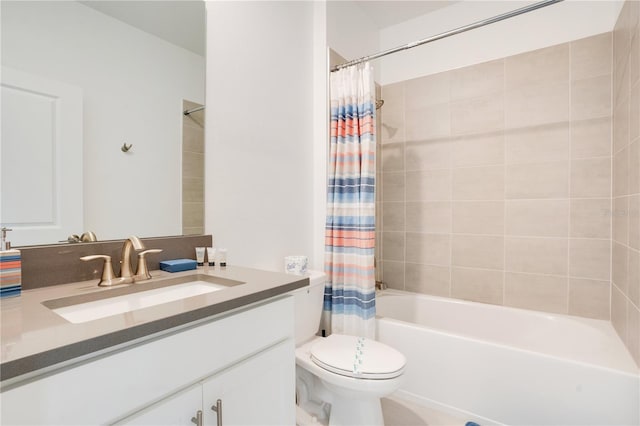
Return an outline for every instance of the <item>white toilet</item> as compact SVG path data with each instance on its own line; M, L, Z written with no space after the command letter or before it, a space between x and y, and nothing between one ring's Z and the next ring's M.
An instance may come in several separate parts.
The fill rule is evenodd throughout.
M327 416L329 426L380 426L384 425L380 399L398 389L401 384L402 376L406 362L405 357L395 349L373 340L352 336L333 334L325 338L316 336L322 314L325 274L317 272L309 272L310 286L294 291L296 315L295 331L296 335L296 390L298 410L303 412L306 419L316 419L305 424L327 424Z

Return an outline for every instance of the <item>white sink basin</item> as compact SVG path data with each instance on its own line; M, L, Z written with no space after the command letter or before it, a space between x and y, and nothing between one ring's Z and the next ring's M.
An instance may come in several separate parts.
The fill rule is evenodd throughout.
M73 305L53 309L51 310L71 323L82 323L106 317L136 310L161 304L217 291L226 288L226 286L199 280L156 289L120 296Z

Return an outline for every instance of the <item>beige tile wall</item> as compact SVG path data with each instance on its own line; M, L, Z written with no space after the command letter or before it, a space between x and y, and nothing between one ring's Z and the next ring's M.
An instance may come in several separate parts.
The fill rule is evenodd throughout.
M205 123L203 110L183 116L182 166L182 231L184 235L204 234L204 127ZM183 110L196 108L202 105L187 101L183 101Z
M484 302L610 320L611 221L612 33L605 34L447 72L384 86L381 131L382 155L380 239L383 281L394 288ZM632 151L627 143L625 156Z
M640 37L639 29L640 13L640 1L626 1L616 24L613 34L613 204L612 292L611 317L614 326L638 364L640 365L640 188Z

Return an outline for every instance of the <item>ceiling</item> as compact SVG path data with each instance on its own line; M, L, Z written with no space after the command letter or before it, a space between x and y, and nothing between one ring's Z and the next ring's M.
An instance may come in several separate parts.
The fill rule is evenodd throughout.
M202 56L205 56L205 2L201 0L143 1L126 1L93 0L89 1L80 1L82 4L144 31Z
M444 0L440 1L432 0L419 0L407 1L401 0L371 1L368 0L364 1L357 1L353 2L362 9L365 14L369 16L379 29L385 28L397 24L451 5L461 0Z
M201 0L129 1L97 0L87 0L80 3L121 21L202 56L205 56L205 2ZM448 6L461 0L355 0L354 2L372 21L379 29L389 27Z

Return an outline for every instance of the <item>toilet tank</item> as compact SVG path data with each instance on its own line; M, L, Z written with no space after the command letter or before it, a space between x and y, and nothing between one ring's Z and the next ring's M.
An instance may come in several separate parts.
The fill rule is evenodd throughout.
M309 340L315 336L319 329L323 306L324 291L324 287L326 275L324 273L316 271L309 271L307 275L309 276L310 282L309 286L298 289L291 292L294 296L295 312L295 342L297 346Z

